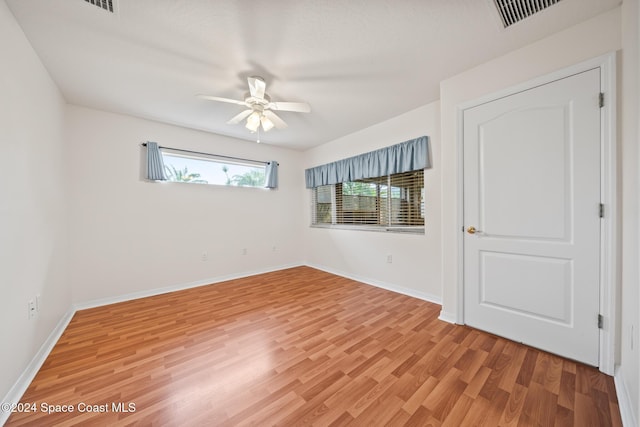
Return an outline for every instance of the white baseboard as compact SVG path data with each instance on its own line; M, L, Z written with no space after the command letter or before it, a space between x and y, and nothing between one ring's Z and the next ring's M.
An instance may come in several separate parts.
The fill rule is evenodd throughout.
M18 379L4 397L2 401L3 404L17 404L38 372L42 365L68 325L75 313L75 309L70 308L63 316L24 370ZM4 425L12 412L0 411L0 425Z
M455 313L451 313L443 311L442 309L439 316L439 320L444 321L448 323L455 324L457 323Z
M443 303L440 297L424 292L422 292L411 289L364 277L347 273L324 266L308 263L306 265L313 268L350 279L370 285L387 290L405 295L440 305Z
M635 406L632 401L625 383L618 368L614 375L614 380L618 403L621 415L622 423L624 427L635 427L639 425L634 409Z
M93 300L83 302L74 304L74 310L82 310L92 308L153 296L192 288L202 286L228 281L281 270L300 266L303 264L287 264L271 268L237 273L186 283L157 288Z

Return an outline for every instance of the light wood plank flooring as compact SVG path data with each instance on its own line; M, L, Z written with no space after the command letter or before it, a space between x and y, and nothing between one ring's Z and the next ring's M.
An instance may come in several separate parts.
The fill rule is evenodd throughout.
M453 325L437 320L440 306L305 267L301 267L83 311L78 311L23 397L22 403L35 404L36 412L12 413L7 426L127 425L220 426L258 425L379 426L620 426L621 422L612 378L592 368L464 326ZM72 405L75 412L42 413L43 405Z

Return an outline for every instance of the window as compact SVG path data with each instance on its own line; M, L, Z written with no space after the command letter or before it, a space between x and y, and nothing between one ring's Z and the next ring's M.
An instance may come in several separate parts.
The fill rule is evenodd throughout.
M418 170L374 178L369 178L335 184L318 186L312 189L312 225L322 227L360 227L364 229L424 233L425 216L424 199L424 170Z
M232 186L265 187L265 164L257 162L253 163L247 162L232 161L211 156L195 154L185 154L163 148L162 155L166 177L168 182L180 182Z
M373 151L325 164L312 167L305 170L305 186L311 190L312 198L312 212L311 225L317 227L329 227L401 232L410 232L424 234L425 212L424 169L431 167L429 152L429 140L426 135L414 139Z

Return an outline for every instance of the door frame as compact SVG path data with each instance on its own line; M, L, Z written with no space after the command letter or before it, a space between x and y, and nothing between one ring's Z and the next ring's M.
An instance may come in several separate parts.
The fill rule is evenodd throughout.
M457 271L458 269L456 323L465 325L464 312L464 188L464 155L463 146L464 138L463 119L465 110L595 68L599 68L601 73L600 88L604 96L604 106L600 109L601 131L601 164L600 168L601 180L601 202L604 206L604 216L600 223L600 288L599 301L600 313L603 317L603 326L599 331L599 370L608 375L614 375L616 333L618 318L616 307L619 270L616 260L618 242L617 169L616 123L616 52L606 54L482 97L457 106L457 151L458 155L457 194L458 211L456 220L459 231L457 242Z

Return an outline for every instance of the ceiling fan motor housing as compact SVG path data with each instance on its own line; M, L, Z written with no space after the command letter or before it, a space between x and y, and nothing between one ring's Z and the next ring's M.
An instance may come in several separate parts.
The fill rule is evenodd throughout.
M260 109L259 111L263 111L266 107L267 108L270 102L270 97L265 93L263 98L255 97L249 93L245 93L245 103L249 106L255 110Z

